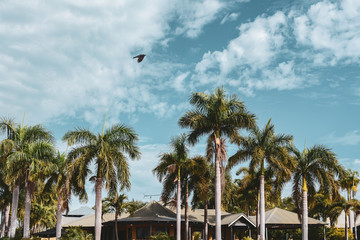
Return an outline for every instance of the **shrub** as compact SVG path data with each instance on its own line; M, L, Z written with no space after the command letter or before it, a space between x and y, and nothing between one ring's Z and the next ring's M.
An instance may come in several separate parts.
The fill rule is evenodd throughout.
M327 239L330 240L343 240L345 237L345 229L343 228L328 228L327 231ZM349 228L348 234L349 238L349 240L353 240L353 235Z
M66 228L65 235L59 239L63 240L94 240L93 235L82 229L78 227L71 227L67 229Z

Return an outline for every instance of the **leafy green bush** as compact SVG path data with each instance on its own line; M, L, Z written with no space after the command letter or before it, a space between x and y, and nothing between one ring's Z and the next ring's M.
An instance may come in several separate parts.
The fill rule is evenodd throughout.
M248 236L246 236L241 239L243 240L252 240L254 239Z
M71 227L67 229L66 228L65 235L59 239L63 240L94 240L93 235L82 229L78 227Z
M151 236L150 239L155 240L173 240L174 238L175 237L171 237L167 234L169 233L163 232L158 233L156 236Z
M341 240L345 239L345 228L328 228L327 231L327 239L330 240ZM349 230L348 232L349 240L354 240L352 232Z

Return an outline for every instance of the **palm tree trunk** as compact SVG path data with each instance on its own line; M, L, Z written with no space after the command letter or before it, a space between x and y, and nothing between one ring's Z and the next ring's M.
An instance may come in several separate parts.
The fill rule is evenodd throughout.
M357 219L355 211L354 212L354 234L355 238L353 239L358 240L357 234L357 230L356 219Z
M264 175L261 175L260 178L260 240L265 240L265 202L264 185Z
M350 215L351 217L351 209L349 209L348 217L348 221L349 225L348 229L350 229L350 233L352 233L352 229L351 220ZM351 191L352 190L348 191L348 201L352 200L351 199Z
M181 190L180 173L180 169L178 166L178 171L177 188L177 201L176 205L177 217L177 238L175 239L180 240L181 240L181 207L180 202Z
M305 187L306 189L303 188L302 197L302 240L308 240L308 206L307 193L307 189L305 185ZM306 186L306 183L305 184Z
M348 229L347 216L346 209L345 211L345 240L348 240Z
M114 221L115 227L114 225L115 232L115 236L116 238L114 239L118 240L118 225L117 227L118 223L117 225L118 214L118 210L116 207L115 214L115 223ZM152 233L149 234L152 235Z
M257 207L256 212L256 228L257 238L255 239L259 240L260 238L260 223L259 225L260 219L260 191L258 191Z
M20 189L19 185L15 185L12 194L12 209L10 221L10 228L8 234L9 237L14 238L17 225L17 214L19 197L19 193Z
M186 179L186 187L185 191L186 189L185 198L185 240L188 240L189 238L189 223L188 206L188 182Z
M102 200L102 187L103 181L102 183L102 178L98 178L96 179L95 188L96 193L95 210L95 240L101 240L101 226Z
M5 209L2 209L1 212L1 231L0 238L3 238L5 235Z
M356 211L352 211L354 212L354 239L357 240L358 240L357 233L357 227L356 222L357 216ZM355 199L355 192L356 191L352 190L352 199Z
M221 240L221 182L220 163L220 156L219 152L220 150L220 140L215 134L215 216L216 220L215 239L217 240Z
M6 206L5 211L5 217L4 215L5 219L5 230L4 234L8 232L9 231L9 227L10 211L10 207L11 209L10 203Z
M23 238L30 238L30 220L31 202L31 183L28 179L26 180L25 181L25 206L24 221Z
M61 237L62 223L61 224L62 218L62 213L61 198L60 194L59 194L57 206L57 215L56 232L56 240L57 240Z
M208 240L208 204L207 195L206 197L204 211L204 240Z

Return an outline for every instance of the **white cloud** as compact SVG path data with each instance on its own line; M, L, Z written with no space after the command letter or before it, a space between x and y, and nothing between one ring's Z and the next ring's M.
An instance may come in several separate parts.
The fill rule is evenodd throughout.
M190 1L185 5L181 0L170 4L166 0L144 1L131 1L127 0L116 2L107 0L103 1L55 1L50 2L36 1L25 3L14 1L4 2L0 8L2 19L0 23L0 110L20 120L23 112L27 112L29 122L41 122L67 116L75 117L95 124L102 120L97 117L109 109L109 119L116 119L119 113L134 114L140 112L151 112L161 118L179 110L179 106L170 104L161 92L167 90L165 86L174 72L178 72L184 66L167 59L159 58L151 51L156 46L166 46L171 32L169 23L177 18L184 34L193 37L200 33L202 28L216 17L216 13L225 5L216 0ZM148 54L141 64L136 63L132 56L143 52ZM183 75L178 77L174 86L180 92L183 84ZM187 11L190 7L191 13Z
M303 12L298 9L287 12L277 12L270 16L261 15L250 22L242 24L239 28L239 36L229 42L225 49L205 53L195 69L196 73L190 78L196 81L196 85L217 84L225 84L234 87L246 94L252 96L255 90L273 89L282 90L296 89L319 84L319 80L315 68L324 64L333 66L339 63L359 63L360 57L360 45L356 43L360 41L360 2L355 0L345 0L340 2L321 1L312 5ZM227 21L227 15L222 21Z
M355 159L354 162L354 164L360 165L360 159Z
M198 36L201 32L203 27L208 23L216 19L217 13L222 10L225 5L226 4L218 0L185 0L179 1L176 7L178 10L180 25L176 30L176 34L184 34L190 38L194 38Z
M186 87L184 84L186 78L189 76L190 72L184 72L186 73L182 73L175 77L175 79L171 80L174 82L169 84L177 91L180 92L185 92L187 88Z
M221 20L220 24L223 24L230 21L234 21L238 18L239 14L237 13L230 13L232 14L228 14Z
M352 145L350 146L358 145L360 142L360 135L358 130L354 130L352 131L347 133L343 136L335 136L335 134L334 133L330 133L330 134L326 136L321 138L322 141L326 143L330 143L344 145Z
M327 64L334 65L341 60L359 63L360 57L360 45L356 43L360 42L360 2L356 0L345 0L337 2L323 1L312 5L309 9L306 14L299 15L294 18L294 33L298 42L311 47L317 52L315 56L314 62L318 64Z
M208 52L204 54L202 59L196 66L196 75L191 79L197 79L200 86L211 82L215 83L220 79L226 79L225 82L232 86L249 95L253 95L253 89L280 89L278 90L292 89L300 86L304 83L303 79L297 76L297 67L293 60L285 61L279 61L278 56L283 50L286 44L286 35L288 30L287 17L283 12L278 12L273 15L268 17L264 16L258 17L252 22L242 24L239 28L239 36L231 41L225 49L221 51Z

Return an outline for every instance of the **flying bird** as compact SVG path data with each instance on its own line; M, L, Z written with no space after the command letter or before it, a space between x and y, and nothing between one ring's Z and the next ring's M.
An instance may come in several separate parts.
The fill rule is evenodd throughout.
M138 55L132 58L135 58L133 59L137 58L137 62L139 63L143 60L146 55L145 54L141 54L139 55Z

